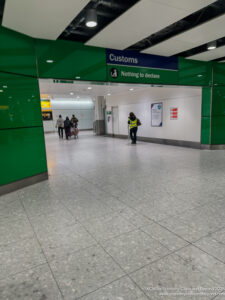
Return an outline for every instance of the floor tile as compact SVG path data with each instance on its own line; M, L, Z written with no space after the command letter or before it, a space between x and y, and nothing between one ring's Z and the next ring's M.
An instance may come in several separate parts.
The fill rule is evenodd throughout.
M78 141L61 141L56 134L46 134L46 145L50 175L49 180L38 183L7 195L0 197L0 251L0 282L19 275L18 272L22 272L15 285L2 289L8 298L13 297L14 293L21 294L21 298L31 298L33 284L41 289L33 298L40 300L42 291L49 299L60 299L49 271L36 271L40 275L26 275L28 269L38 269L38 265L46 262L45 255L54 267L54 274L61 286L66 300L82 296L97 299L123 300L116 298L145 299L138 286L129 281L121 269L136 275L141 288L151 285L171 287L224 286L225 278L224 273L225 217L225 168L224 151L205 151L139 142L135 149L124 140L98 137L89 132L82 132ZM30 278L27 288L27 294L23 293L20 282L26 276L25 283ZM96 246L96 238L107 252ZM34 238L38 237L45 256ZM152 300L158 299L158 294L153 294ZM204 297L191 297L195 300L204 299ZM176 251L177 255L170 256L172 251ZM187 241L195 244L187 247ZM165 299L175 299L171 295ZM189 297L178 296L183 300ZM45 280L46 286L42 287Z
M18 218L20 218L26 216L24 209L20 201L19 200L15 200L13 201L7 201L1 202L0 200L0 220L7 218L12 220Z
M144 267L141 269L131 274L132 279L140 286L142 290L146 291L147 295L152 299L164 299L168 300L177 299L181 300L188 299L197 300L202 299L206 300L213 299L211 295L206 296L192 295L189 293L197 293L199 288L212 289L220 286L214 281L209 277L205 274L201 273L198 269L194 269L191 265L187 263L176 255L172 254L154 263Z
M107 252L112 256L127 273L131 272L164 256L171 252L157 241L145 233L140 230L135 230L135 231L128 233L102 243Z
M19 201L19 198L18 193L16 190L15 192L11 192L11 193L0 196L0 203L8 203L14 201Z
M50 230L37 231L37 237L46 256L48 261L58 259L62 257L67 256L71 253L78 250L86 248L92 245L96 244L96 242L86 230L79 224L72 225L66 226Z
M194 246L187 246L187 247L180 250L175 253L178 255L194 268L198 269L199 270L211 278L218 283L222 285L224 284L225 280L225 269L224 264L205 252L199 249Z
M217 231L211 235L214 239L223 244L225 244L225 228L223 228Z
M65 208L61 208L60 210L53 210L52 212L45 214L40 214L30 217L30 221L36 232L45 231L54 231L58 228L59 228L71 225L76 223L75 219L69 211Z
M91 219L89 222L85 222L84 225L87 229L94 237L99 242L110 239L114 237L122 234L136 229L137 228L126 220L117 213L113 213L113 214L103 216L95 219Z
M35 197L23 199L22 202L25 208L25 210L29 217L32 217L41 214L51 214L55 211L60 211L64 209L64 207L54 195L53 195L49 198L45 197L43 198L39 197L35 198Z
M0 264L1 266L0 279L4 278L7 276L15 274L36 266L46 262L45 258L40 247L38 243L35 239L25 239L27 240L22 240L18 242L3 246L0 247Z
M219 295L212 299L215 300L225 300L225 291L219 294Z
M57 286L47 265L42 265L21 273L0 280L0 299L14 300L18 299L25 300L61 300L62 298Z
M163 227L155 223L153 223L149 225L141 228L141 230L142 230L148 234L153 238L157 240L163 245L167 248L172 251L174 251L187 245L188 245L188 243L173 233L169 231Z
M208 226L204 227L205 226L197 226L199 225L194 222L194 223L183 222L185 221L180 218L180 216L175 216L177 217L172 217L159 221L159 224L173 232L185 240L189 242L194 242L207 235L210 233L210 230ZM213 233L213 228L211 230ZM215 226L214 230L216 230Z
M67 207L76 219L83 221L93 219L102 216L112 213L113 213L113 210L107 205L103 203L99 200L97 200L92 197L91 197L87 200L82 200L72 203L70 203Z
M122 202L123 201L118 200L118 198L108 195L107 195L103 197L102 196L97 198L104 204L105 204L110 207L113 211L117 212L119 211L127 208L127 205Z
M63 260L51 262L51 267L53 271L55 277L64 296L68 300L72 300L87 294L123 276L124 272L120 269L118 265L113 261L111 257L104 252L99 246L95 246L78 252L74 252Z
M139 228L139 227L146 226L152 223L148 218L139 213L135 210L131 208L127 207L126 207L122 209L117 212L123 217L128 220L128 221L134 225Z
M30 224L27 218L28 217L22 217L24 218L14 219L13 220L4 218L5 219L0 219L0 246L12 243L28 238L33 237L34 233Z
M222 243L213 238L213 234L210 236L206 236L208 237L203 238L193 244L195 245L199 248L211 255L225 263L225 244Z
M83 300L124 300L148 300L148 299L142 291L127 277L124 277L88 295L81 298Z

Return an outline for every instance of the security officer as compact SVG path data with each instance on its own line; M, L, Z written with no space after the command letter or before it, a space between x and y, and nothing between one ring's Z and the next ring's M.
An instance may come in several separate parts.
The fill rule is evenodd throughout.
M130 132L130 136L132 143L132 144L136 144L136 136L138 128L141 124L140 120L136 118L135 114L132 112L130 112L129 116L128 121Z

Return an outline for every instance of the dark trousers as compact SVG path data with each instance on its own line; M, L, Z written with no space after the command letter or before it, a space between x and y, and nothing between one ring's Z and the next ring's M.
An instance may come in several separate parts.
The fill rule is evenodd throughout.
M65 132L66 138L67 140L70 135L71 137L70 128L71 127L65 127Z
M137 131L138 128L136 127L134 127L130 129L130 137L132 141L132 143L136 143L136 139Z
M58 127L58 131L59 137L63 138L63 127Z

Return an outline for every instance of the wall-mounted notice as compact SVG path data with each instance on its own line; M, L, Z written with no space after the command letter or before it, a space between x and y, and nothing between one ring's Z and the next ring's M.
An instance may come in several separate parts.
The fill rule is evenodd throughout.
M178 118L178 108L176 107L171 107L170 110L170 120L177 120Z
M161 103L152 103L151 106L151 126L154 127L162 127L162 114L163 104Z

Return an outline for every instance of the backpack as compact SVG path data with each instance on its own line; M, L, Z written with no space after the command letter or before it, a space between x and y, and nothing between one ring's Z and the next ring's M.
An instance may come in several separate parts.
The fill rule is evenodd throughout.
M139 119L137 119L137 126L141 126L142 125Z
M71 124L70 120L66 120L65 123L64 123L66 128L67 128L71 126Z

